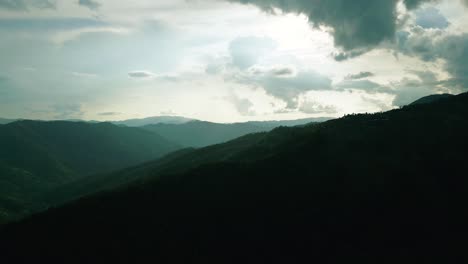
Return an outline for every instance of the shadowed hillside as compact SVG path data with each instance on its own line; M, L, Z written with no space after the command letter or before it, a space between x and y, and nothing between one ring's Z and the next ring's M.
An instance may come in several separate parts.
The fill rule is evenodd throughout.
M451 94L434 94L436 95L431 95L424 97L421 98L412 103L411 104L411 105L424 104L432 103L437 101L449 98L453 96L455 96Z
M288 263L301 260L336 261L339 256L364 256L378 262L394 262L394 258L411 256L428 258L454 256L464 252L460 247L466 236L464 208L467 200L468 114L468 93L429 104L410 106L384 113L368 115L354 115L321 124L299 128L277 129L260 137L260 141L237 153L239 158L205 164L189 170L149 177L143 183L136 183L127 188L86 198L61 208L52 210L8 227L0 234L0 244L7 252L10 259L23 261L92 262L120 260L130 262L142 258L169 263L180 262L213 263Z
M125 128L105 123L93 124L78 122L67 122L63 121L51 122L29 121L19 121L6 125L0 126L0 189L0 217L7 218L19 215L32 208L30 205L38 202L35 196L48 190L91 174L120 169L159 157L179 147L156 134L136 128ZM27 205L22 207L21 203Z

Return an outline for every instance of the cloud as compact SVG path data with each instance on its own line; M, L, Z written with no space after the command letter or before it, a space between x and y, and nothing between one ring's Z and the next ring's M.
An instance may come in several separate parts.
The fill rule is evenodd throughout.
M433 88L429 86L425 85L421 81L406 78L401 81L395 84L399 87L399 89L393 101L393 106L402 106L410 104L418 99L435 93Z
M442 92L445 93L450 91L440 85L441 83L433 72L427 71L409 71L408 73L412 74L417 77L417 79L405 77L401 81L392 83L394 91L395 97L393 101L393 106L402 106L407 105L413 102L422 97Z
M15 0L4 0L0 1L0 8L2 8L12 10L22 10L26 9L26 5L23 1Z
M418 77L423 83L431 85L435 85L439 82L438 81L436 74L430 71L425 71L409 70L408 73L412 74Z
M247 37L240 37L235 39L230 43L229 48L229 52L232 59L232 65L240 69L246 69L253 65L257 63L260 58L275 50L277 45L275 41L270 38L264 37L256 37L251 36Z
M273 69L271 72L272 75L280 77L293 76L296 74L295 69L290 67L281 67L279 68Z
M64 103L62 104L56 104L51 106L53 113L54 118L59 119L78 119L82 117L84 113L82 109L82 108L81 104L71 103Z
M378 83L367 80L346 80L337 84L336 84L334 88L338 90L352 89L365 91L369 93L374 93L378 92L385 93L390 93L389 88L382 85Z
M397 50L409 56L418 57L426 61L430 61L443 60L444 64L444 68L451 76L451 80L445 84L466 91L468 88L468 69L467 65L468 57L468 34L466 33L458 35L448 35L442 30L425 30L418 26L408 31L398 33L400 34Z
M32 8L47 9L54 9L56 6L56 1L48 0L1 0L0 3L0 8L17 11L23 11L27 10L32 7Z
M101 33L106 34L118 34L122 35L125 34L129 34L129 30L124 28L108 27L90 26L92 27L87 27L67 30L58 32L59 33L54 34L52 38L51 37L52 42L58 45L63 45L69 42L78 40L80 37L91 34L97 34Z
M249 100L245 98L241 98L235 94L234 93L230 93L230 95L224 98L234 106L238 112L240 114L244 116L251 116L255 115L255 113L252 108L253 107L253 103Z
M438 48L439 57L445 60L445 70L452 75L452 80L458 87L462 88L466 91L468 88L468 34L462 34L464 35L453 36L449 36L439 43Z
M320 104L314 101L306 101L301 104L299 108L299 111L309 114L334 114L338 113L338 109L335 106L331 105L326 105Z
M436 41L444 36L444 31L439 29L431 30L426 30L419 26L415 26L406 31L401 31L397 33L397 45L396 50L405 54L409 56L415 56L420 58L425 61L430 61L434 60L438 57L436 45Z
M128 77L135 79L140 79L144 80L155 79L171 82L177 82L182 81L189 80L195 76L190 72L177 74L169 73L171 74L157 74L150 71L143 70L141 71L133 71L128 73Z
M210 75L216 75L222 72L223 72L225 66L222 64L211 63L207 65L205 69L205 72Z
M129 77L139 79L145 79L152 78L156 76L154 73L147 71L133 71L128 73Z
M422 3L427 2L435 2L439 0L403 0L404 3L408 9L414 9L420 6Z
M375 74L371 72L360 72L356 74L351 74L346 76L345 79L346 80L355 80L362 79L375 76Z
M87 7L92 10L94 10L98 9L101 5L99 2L92 0L79 0L78 3L79 5Z
M447 86L447 81L440 81L435 73L430 71L424 71L408 70L407 74L412 75L403 78L399 81L395 81L384 85L367 80L349 80L349 79L339 83L333 87L337 90L357 90L364 91L367 95L376 94L386 94L394 97L392 104L394 106L403 106L409 104L418 99L425 96L438 93L450 93L451 91ZM378 103L379 101L375 100L370 97L363 98L367 101L378 106L381 110L388 110L388 106L386 104Z
M235 76L235 81L248 85L252 85L264 89L266 93L287 103L287 108L294 109L298 107L298 100L300 95L312 90L330 90L332 82L331 79L312 70L297 71L287 67L281 66L277 66L270 69L252 67L248 73L242 74L239 76ZM296 73L292 75L284 75L288 73L292 72Z
M275 65L271 67L255 66L249 69L249 72L254 75L269 75L277 77L291 77L296 75L297 74L297 70L292 66L286 65Z
M294 13L306 15L311 23L316 27L323 26L331 28L330 32L334 38L335 45L344 51L334 57L338 60L342 60L360 55L375 47L385 41L393 41L397 28L397 12L396 8L398 1L394 0L329 0L325 1L321 0L296 0L292 1L276 0L227 0L229 1L255 5L267 12L274 13L278 9L286 13ZM428 0L405 0L404 2L409 10L415 8L421 3Z
M98 113L99 116L117 116L123 114L119 112L101 112L103 113Z
M415 16L416 14L416 21L415 19L416 24L426 29L431 28L443 29L447 28L450 24L446 17L443 16L438 9L431 7L429 7L422 10L420 10L416 11Z
M109 27L106 23L98 19L90 18L49 18L41 17L39 18L4 18L0 19L0 29L4 29L14 31L37 31L54 32L67 31L79 29L94 28L100 28Z

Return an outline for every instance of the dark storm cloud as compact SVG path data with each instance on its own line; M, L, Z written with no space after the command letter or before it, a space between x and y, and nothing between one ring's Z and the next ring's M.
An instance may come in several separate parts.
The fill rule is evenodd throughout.
M398 50L406 55L411 56L418 57L426 61L435 61L439 59L443 60L445 70L453 77L444 84L464 90L468 89L468 69L467 65L468 57L468 34L454 35L446 36L442 30L434 30L426 31L420 27L417 27L408 32L401 32L397 35L401 36L398 41Z
M359 72L361 73L347 75L345 78L347 80L355 80L362 79L375 76L375 74L371 72Z
M448 73L450 73L453 79L451 81L457 86L464 89L464 90L468 89L468 34L464 34L457 36L450 36L444 39L438 46L438 50L439 56L445 60L445 68Z
M92 0L79 0L78 3L79 5L87 7L92 10L95 10L99 8L101 4L99 2Z
M408 9L414 9L420 6L422 3L427 2L436 2L439 0L405 0L403 1Z
M399 1L393 0L329 0L325 1L321 0L293 0L289 1L279 0L227 0L229 1L255 5L268 12L274 13L276 8L288 13L296 13L305 14L315 26L324 26L331 27L334 40L336 46L344 50L344 52L334 56L338 60L344 60L349 58L358 56L387 40L393 41L397 27L397 21L396 6ZM405 0L404 2L409 9L417 8L422 2L426 2L429 0Z
M55 8L56 6L56 1L50 0L0 0L0 8L11 10L21 11L22 10L26 10L31 7L44 9L51 8Z

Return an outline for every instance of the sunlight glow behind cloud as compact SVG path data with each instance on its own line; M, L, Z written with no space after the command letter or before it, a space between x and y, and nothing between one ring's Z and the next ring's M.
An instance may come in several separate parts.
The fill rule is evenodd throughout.
M213 0L183 1L113 1L109 0L36 2L14 1L0 3L0 58L0 77L0 95L4 98L0 108L1 117L43 118L50 119L80 114L80 118L101 120L114 117L99 113L119 113L118 119L156 115L168 109L175 113L189 117L220 122L229 122L249 120L286 119L325 115L339 116L347 113L379 111L398 106L418 96L443 92L458 93L467 90L465 55L468 51L467 7L463 6L463 1L408 1L395 6L393 0L381 0L382 6L369 5L366 12L375 17L387 30L373 36L362 20L353 13L354 7L374 3L370 0L349 1L350 10L334 9L335 0L325 5L312 1L298 1L299 5L287 7L275 0L262 1L246 0L229 1ZM421 80L414 72L429 72L437 76L437 81L430 83ZM325 17L316 10L342 12L343 17ZM58 111L57 105L80 106L78 111ZM394 16L381 8L389 8L398 13ZM352 28L338 28L344 21ZM274 7L274 13L268 12L267 3ZM343 61L336 61L338 54Z

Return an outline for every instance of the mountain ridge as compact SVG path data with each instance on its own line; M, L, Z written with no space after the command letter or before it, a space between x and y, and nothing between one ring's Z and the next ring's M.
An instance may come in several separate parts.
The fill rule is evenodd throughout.
M277 127L284 126L297 126L326 121L330 118L307 118L305 119L274 121L254 121L234 123L216 123L205 121L194 120L183 124L167 124L163 123L144 126L142 128L159 134L168 139L185 147L205 147L211 145L223 143L248 134L253 133L267 132Z
M427 104L439 101L439 100L443 100L451 97L455 95L449 94L434 94L432 95L426 96L419 99L410 104L411 105L423 104Z
M238 263L293 262L313 259L334 262L341 256L363 256L375 260L386 256L385 261L411 256L443 257L464 254L463 243L465 231L466 216L462 212L468 198L466 192L468 182L466 178L468 150L468 93L429 104L409 106L383 113L349 115L339 119L302 127L276 129L269 133L261 134L233 159L204 163L184 171L159 175L150 175L142 182L84 198L60 208L50 210L4 229L0 237L0 245L7 250L7 259L23 261L40 256L41 260L58 262L71 258L82 261L93 262L116 260L133 261L142 259L166 262ZM194 152L185 162L189 163L206 150L208 156L219 157L215 151L206 148Z

